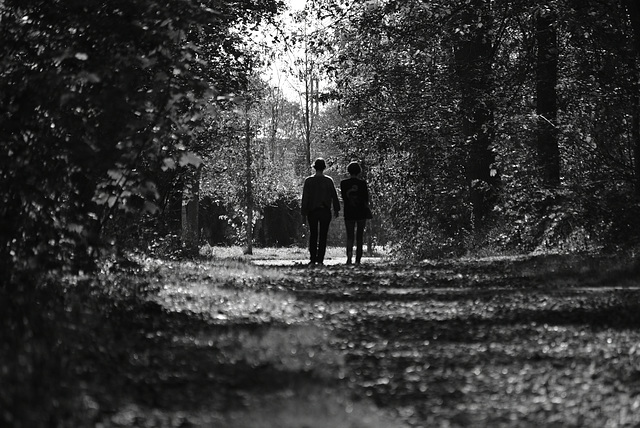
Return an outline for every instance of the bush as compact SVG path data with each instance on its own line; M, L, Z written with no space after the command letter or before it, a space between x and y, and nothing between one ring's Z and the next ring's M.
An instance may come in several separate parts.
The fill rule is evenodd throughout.
M578 187L566 187L556 190L540 188L530 192L523 190L515 192L496 209L494 225L486 239L486 245L493 246L505 251L517 251L521 252L557 250L566 252L587 251L614 251L632 247L640 244L640 230L637 226L637 220L640 215L640 205L631 191L625 188L599 188L593 185Z

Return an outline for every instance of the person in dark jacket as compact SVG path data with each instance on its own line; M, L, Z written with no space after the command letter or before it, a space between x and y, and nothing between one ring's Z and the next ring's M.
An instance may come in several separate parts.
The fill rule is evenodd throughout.
M326 167L325 159L319 158L314 161L313 168L317 171L314 175L307 177L304 182L301 210L303 217L307 219L310 231L309 243L310 265L323 264L326 251L328 230L331 220L331 210L332 204L335 217L338 217L340 209L340 204L335 186L332 178L324 175L324 170Z
M367 184L364 180L360 179L361 167L357 162L351 162L347 168L350 177L341 181L340 186L342 196L344 204L344 216L347 238L346 248L347 256L347 264L352 264L354 239L356 244L356 255L355 260L356 264L360 264L363 253L363 237L367 219L371 217L369 205L369 194Z

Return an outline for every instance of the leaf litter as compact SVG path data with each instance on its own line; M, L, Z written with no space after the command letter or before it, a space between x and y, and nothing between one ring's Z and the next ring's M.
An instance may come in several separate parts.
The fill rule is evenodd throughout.
M81 426L120 427L147 426L174 427L512 427L563 426L631 427L640 425L640 298L638 267L633 261L623 263L607 258L544 255L506 259L461 259L405 264L383 263L310 269L297 265L259 266L243 261L170 262L153 259L139 259L141 268L103 274L88 280L69 279L66 301L73 316L65 346L70 350L69 365L75 367L75 407Z

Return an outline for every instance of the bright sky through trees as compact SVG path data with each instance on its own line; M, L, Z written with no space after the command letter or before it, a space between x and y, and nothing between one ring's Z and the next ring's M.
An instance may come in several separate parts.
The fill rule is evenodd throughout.
M291 9L294 10L300 10L304 8L306 1L307 0L288 0L288 3Z
M281 45L278 49L280 49L280 56L272 62L270 67L265 72L267 80L273 85L279 87L283 92L286 98L293 100L298 100L300 96L299 93L300 92L299 83L293 78L288 70L295 60L296 53L292 46ZM289 10L282 15L282 22L284 25L282 28L285 32L292 31L291 28L293 24L291 14L304 9L307 0L285 0Z

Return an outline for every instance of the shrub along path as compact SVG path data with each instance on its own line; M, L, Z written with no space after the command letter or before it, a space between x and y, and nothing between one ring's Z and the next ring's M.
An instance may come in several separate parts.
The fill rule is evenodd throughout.
M499 259L464 259L412 264L374 263L357 267L340 265L311 269L300 265L260 266L244 261L170 262L144 258L137 267L107 271L97 277L67 280L58 345L65 355L56 405L49 407L49 418L73 426L127 427L387 427L633 427L640 423L640 270L634 263L621 263L610 257L564 256L531 256ZM5 421L36 417L22 415L19 409L4 413ZM29 395L25 385L9 385L4 392Z

